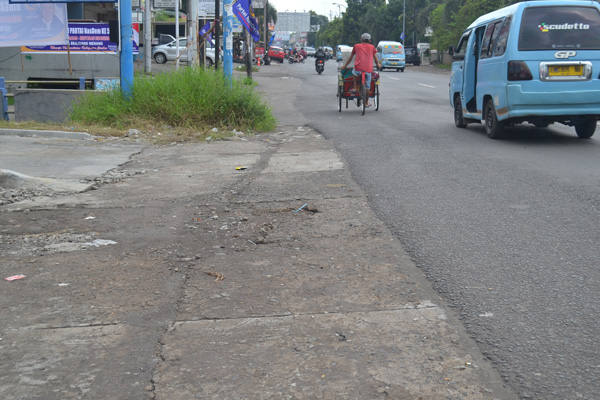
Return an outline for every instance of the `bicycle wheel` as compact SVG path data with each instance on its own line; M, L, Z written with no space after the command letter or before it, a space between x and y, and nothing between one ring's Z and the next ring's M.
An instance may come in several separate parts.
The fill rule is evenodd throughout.
M375 110L378 111L379 109L379 86L375 86L375 91L374 100Z
M342 96L341 89L342 88L338 87L337 99L338 105L338 111L341 112L342 108Z
M368 93L365 85L363 84L362 83L360 90L360 94L362 109L362 115L366 114L365 113L367 100L368 98Z

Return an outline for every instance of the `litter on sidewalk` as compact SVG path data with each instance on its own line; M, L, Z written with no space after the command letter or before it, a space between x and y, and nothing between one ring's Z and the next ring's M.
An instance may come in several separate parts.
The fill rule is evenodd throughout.
M23 275L15 275L13 276L12 276L4 278L4 280L8 281L12 281L24 278L27 276Z
M204 271L205 274L216 277L215 282L219 282L225 279L225 276L222 274L210 271Z
M296 213L300 211L305 208L308 204L309 203L305 203L305 204L296 210L291 211L295 213Z

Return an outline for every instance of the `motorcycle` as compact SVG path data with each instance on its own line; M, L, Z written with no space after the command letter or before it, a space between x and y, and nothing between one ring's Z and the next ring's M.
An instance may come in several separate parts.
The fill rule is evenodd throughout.
M325 63L323 59L321 58L320 58L315 61L315 65L316 71L319 75L320 74L324 71L324 67Z
M299 60L297 59L292 55L288 58L289 65L290 64L302 62L300 63L304 63L305 61L304 57L300 56L298 56Z

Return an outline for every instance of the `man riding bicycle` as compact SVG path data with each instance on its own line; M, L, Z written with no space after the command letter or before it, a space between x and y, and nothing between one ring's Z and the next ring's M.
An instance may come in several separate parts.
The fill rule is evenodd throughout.
M371 76L373 69L373 59L379 69L382 65L378 59L376 50L374 46L370 44L371 36L368 32L361 35L361 42L353 46L351 55L342 68L342 70L347 68L356 54L356 60L352 71L353 77L354 92L359 93L358 76L359 78L364 71L365 74L365 81L367 90L370 90ZM368 100L368 95L367 98L366 107L370 107Z

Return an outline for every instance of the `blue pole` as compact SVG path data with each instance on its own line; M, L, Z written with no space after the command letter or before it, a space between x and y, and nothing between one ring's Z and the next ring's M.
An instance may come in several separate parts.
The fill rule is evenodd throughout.
M120 16L120 29L121 35L120 40L121 44L120 63L120 77L122 94L130 100L132 93L134 71L133 64L133 40L132 17L132 5L131 0L120 0L120 6L119 10Z
M224 76L230 81L232 80L233 72L233 56L232 52L233 48L233 38L232 34L233 28L233 4L232 0L223 0L224 9L223 16L223 21L224 53L223 58Z
M7 96L6 98L7 91L5 88L5 79L4 77L0 77L0 101L2 101L2 105L3 113L2 117L5 121L9 121L8 111L8 107Z

